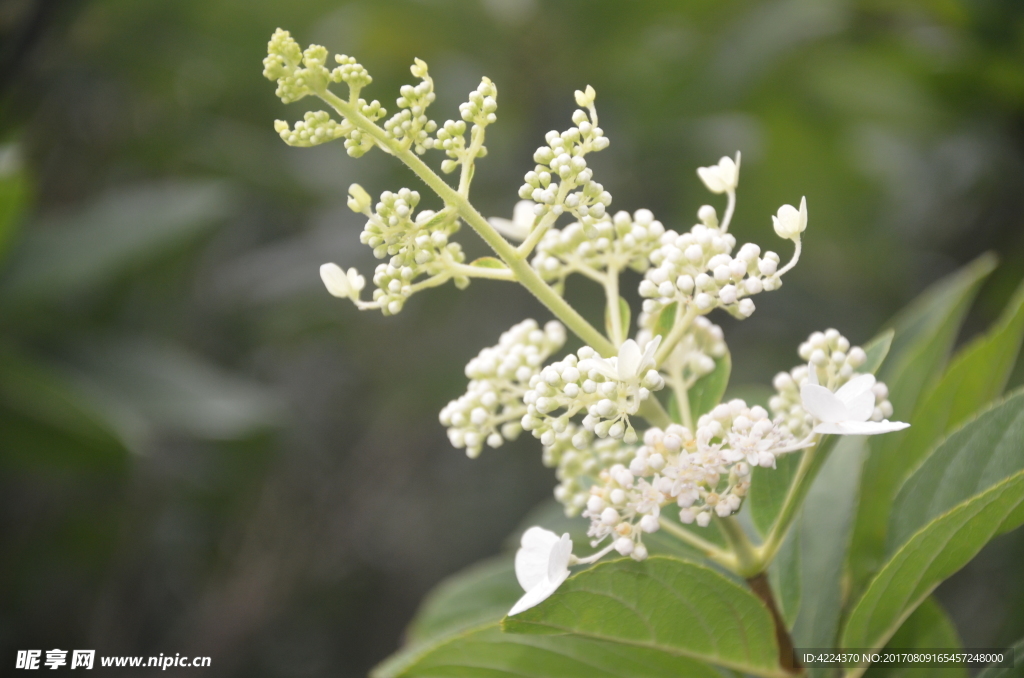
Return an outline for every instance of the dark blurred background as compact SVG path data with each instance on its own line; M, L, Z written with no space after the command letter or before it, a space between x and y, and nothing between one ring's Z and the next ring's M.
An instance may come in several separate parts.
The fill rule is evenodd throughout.
M742 324L721 317L735 360L733 384L763 383L796 362L795 345L811 331L833 325L860 343L925 286L986 250L996 249L1004 262L985 287L963 336L991 322L1024 272L1024 4L1016 0L720 0L621 2L606 0L397 0L273 2L266 0L1 0L0 16L0 662L12 661L16 648L96 648L99 654L211 654L213 676L359 676L396 648L419 599L441 578L490 553L555 483L530 437L471 461L449 446L436 412L464 389L463 364L514 322L548 314L521 290L489 281L419 294L398 317L384 318L327 296L317 266L327 260L371 274L375 261L358 239L363 221L345 207L347 185L357 180L372 193L419 185L409 172L378 151L353 161L339 144L290 149L273 133L273 119L299 120L308 102L284 107L260 73L267 40L276 27L360 59L376 80L365 94L391 108L414 56L428 61L439 94L431 115L445 121L484 74L499 87L498 124L488 129L489 156L478 164L473 201L486 214L508 216L544 131L568 127L574 90L592 83L610 148L593 158L597 177L614 196L613 209L650 208L669 228L688 229L708 195L693 170L742 149L743 161L735 234L790 256L771 230L770 214L806 194L810 213L804 257L780 291L759 297L757 314ZM968 645L1007 643L1024 633L1024 538L1011 533L941 591ZM601 311L598 290L576 280L568 295L596 321ZM472 256L485 252L468 228L462 240Z

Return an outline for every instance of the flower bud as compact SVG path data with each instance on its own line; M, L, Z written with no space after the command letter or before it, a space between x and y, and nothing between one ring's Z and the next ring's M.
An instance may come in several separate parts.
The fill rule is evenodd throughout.
M347 203L349 208L354 212L359 213L366 213L372 204L372 200L369 194L357 183L353 183L349 188L349 198Z

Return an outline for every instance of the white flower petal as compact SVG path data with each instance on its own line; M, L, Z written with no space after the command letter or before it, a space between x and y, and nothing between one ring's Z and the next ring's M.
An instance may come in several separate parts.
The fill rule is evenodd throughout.
M553 582L546 579L526 592L515 604L508 613L508 616L512 616L522 612L535 606L542 602L555 592L565 578L560 581Z
M531 200L522 200L517 202L513 210L513 216L512 220L516 227L528 234L532 228L535 218L534 208L536 204Z
M487 220L493 228L504 236L513 240L522 241L527 237L528 233L521 229L511 220L498 217L491 217Z
M618 379L619 372L608 360L600 358L593 358L580 361L578 365L578 369L582 374L586 375L592 370L596 370L603 376L609 379L614 380Z
M863 422L845 421L819 424L813 428L815 433L842 435L873 435L897 431L907 428L910 424L902 422L893 422L886 420L879 422L867 421Z
M660 344L662 339L662 335L656 335L653 339L647 342L643 355L637 370L637 375L642 376L649 369L655 367L655 353Z
M534 526L525 531L521 539L521 547L517 552L515 558L515 570L517 579L524 590L529 591L542 581L547 579L547 574L553 548L560 540L557 534L548 530Z
M841 401L848 405L858 396L872 388L876 382L875 377L870 374L862 374L853 378L837 390L835 394Z
M320 276L328 291L333 296L341 298L348 298L352 290L349 279L345 273L337 264L331 263L325 263L320 268Z
M635 377L642 360L643 356L637 343L631 339L627 339L620 347L618 355L617 367L618 377L619 381L627 381Z
M805 383L801 388L801 398L804 409L819 421L826 422L842 422L850 418L847 408L843 402L837 398L835 394L822 386L809 383Z
M563 581L568 575L568 564L571 556L572 548L572 541L566 532L551 549L548 563L547 574L547 579L551 581Z
M701 167L697 169L697 173L709 191L719 194L726 192L727 188L726 184L721 175L721 170L717 165L710 167Z
M859 422L865 422L870 419L875 407L875 399L874 394L870 391L865 391L854 397L851 401L846 403L846 407L848 412L848 421Z

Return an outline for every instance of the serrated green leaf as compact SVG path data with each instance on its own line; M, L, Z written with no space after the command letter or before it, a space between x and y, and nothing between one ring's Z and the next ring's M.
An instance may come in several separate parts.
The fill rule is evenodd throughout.
M508 268L499 258L487 256L476 259L468 265L481 268L502 269L506 269Z
M688 397L691 415L694 422L702 415L708 412L720 403L728 385L732 367L730 354L728 350L722 357L715 360L715 369L711 372L698 379L688 391Z
M926 524L890 558L871 581L850 614L842 639L842 648L879 648L885 645L903 622L939 584L969 562L996 533L1005 520L1024 500L1024 470L982 493L974 496Z
M629 337L629 333L631 317L631 310L629 305L624 298L619 297L618 300L620 320L621 337ZM613 330L610 310L606 305L605 318L605 327L607 336L611 337L615 336Z
M911 418L922 393L939 379L967 311L981 283L995 266L995 256L987 254L930 287L890 323L895 330L888 358L879 372L879 378L887 384L896 419ZM885 537L890 505L902 479L901 469L890 469L891 457L899 454L907 431L871 437L868 455L861 478L860 500L858 505L848 563L853 589L859 591L884 560Z
M976 678L1020 678L1024 677L1024 637L1016 642L1011 649L1015 653L1014 667L989 666L976 676Z
M503 627L507 632L530 634L572 634L577 636L657 650L707 662L757 675L780 675L778 651L772 621L767 609L751 592L709 568L674 558L657 555L639 563L631 560L618 560L600 564L571 577L553 595L538 606L503 620Z
M926 523L972 497L981 493L1012 475L1024 471L1024 390L1020 390L986 411L951 435L934 450L903 484L892 507L887 553L898 548ZM1002 529L1011 529L1017 525L1009 524Z
M887 644L886 648L909 650L923 650L941 648L953 651L962 648L962 642L952 622L934 597L928 597L900 627ZM921 669L917 667L888 664L874 664L867 671L864 678L916 678L921 676ZM965 665L950 665L950 666L928 668L928 678L967 678L968 673Z
M388 659L373 670L370 678L558 678L697 678L721 678L722 674L704 663L666 652L572 636L544 636L503 633L495 623L465 632L426 646L410 648Z

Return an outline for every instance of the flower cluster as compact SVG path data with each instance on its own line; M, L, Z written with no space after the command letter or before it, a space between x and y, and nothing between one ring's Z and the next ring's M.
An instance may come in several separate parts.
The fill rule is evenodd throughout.
M466 393L450 403L440 411L439 421L448 428L448 438L456 448L465 448L468 456L475 459L481 453L484 443L494 449L519 436L522 429L519 421L526 412L523 399L531 379L539 372L544 361L564 344L566 337L565 327L557 321L549 321L542 330L534 320L528 318L502 334L497 345L484 349L466 365L465 373L470 380Z
M631 216L628 212L619 211L612 217L606 215L596 220L576 221L560 229L553 229L545 233L538 246L531 264L545 280L562 282L570 273L579 272L594 278L605 269L614 269L612 275L627 268L642 272L648 268L650 255L658 247L665 230L661 222L655 219L650 210L640 209Z
M448 158L441 163L442 172L449 173L461 164L466 164L479 157L485 157L487 150L483 143L483 135L485 127L496 121L497 97L497 89L491 80L485 77L474 91L470 93L468 101L459 106L461 121L448 120L438 131L435 139L428 139L424 144L429 148L437 148L445 151ZM470 147L466 145L465 135L467 123L472 123Z
M542 462L547 466L556 468L555 474L559 482L554 491L555 499L563 505L568 516L578 515L584 508L590 495L590 487L599 481L600 473L616 464L628 464L636 452L636 447L613 438L594 439L588 432L575 424L571 423L566 429L556 434L553 444L543 446ZM573 441L574 437L578 441L588 441L579 447ZM575 437L582 434L582 438Z
M400 90L401 95L397 100L398 112L382 125L388 137L400 142L407 149L412 147L417 154L423 154L432 144L430 135L437 129L437 124L426 115L426 110L436 97L433 88L433 82L428 73L427 64L420 59L416 59L410 69L413 76L422 79L417 85L404 85Z
M650 314L672 303L695 308L701 315L719 307L740 318L750 317L755 307L751 297L765 290L774 290L781 286L780 257L770 250L761 257L761 250L755 243L744 244L735 257L730 256L736 244L735 237L718 227L714 209L706 206L699 212L703 221L684 234L668 231L661 237L660 246L650 254L652 268L648 270L638 290L644 299L644 310Z
M804 384L821 384L830 391L841 391L846 384L858 376L857 371L866 361L866 353L860 347L852 346L847 338L834 329L829 329L824 332L814 332L799 346L798 355L807 363L796 366L788 372L780 372L772 381L777 392L768 403L774 417L781 427L796 436L804 436L810 433L819 420L806 409L802 392ZM879 422L892 415L893 411L885 384L872 380L870 387L873 397L867 419Z
M585 431L596 434L600 438L609 437L631 443L638 439L629 417L637 413L641 404L651 396L651 392L662 389L665 381L655 368L653 355L660 341L660 337L648 343L643 354L634 340L623 342L617 357L603 359L592 347L584 346L577 353L547 366L529 381L530 390L523 396L528 412L522 417L522 426L546 445L553 444L557 435L567 429L572 418L582 411L587 412L582 422ZM590 439L582 430L571 441L578 447L584 447Z
M588 86L585 92L577 92L577 103L588 108L589 112L578 108L571 116L575 126L563 132L551 131L545 135L546 145L539 148L534 154L535 168L526 174L519 192L520 198L533 200L537 204L536 213L540 215L550 210L557 216L567 210L579 219L601 219L612 197L595 181L584 156L590 152L603 150L610 143L597 124L597 115L593 103L595 95L593 88Z
M764 409L758 406L748 407L744 401L736 399L719 405L699 419L695 434L681 425L673 424L665 429L651 428L645 434L643 444L628 465L615 465L600 474L601 483L592 486L583 515L591 520L589 534L597 544L610 536L618 553L641 559L647 554L641 543L642 534L658 531L661 507L670 503L678 505L681 522L706 527L714 514L724 518L738 511L749 489L751 469L756 466L774 468L778 456L814 444L811 439L798 439L774 424Z
M450 263L461 263L466 259L460 245L449 241L449 236L458 230L458 222L450 212L435 213L429 210L413 213L421 197L418 192L403 188L397 194L385 190L370 216L359 239L372 248L376 258L390 257L388 262L377 266L373 278L376 287L373 297L383 312L388 315L399 313L407 298L417 290L415 280L422 275L445 275Z

